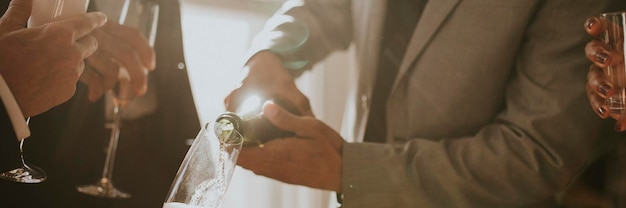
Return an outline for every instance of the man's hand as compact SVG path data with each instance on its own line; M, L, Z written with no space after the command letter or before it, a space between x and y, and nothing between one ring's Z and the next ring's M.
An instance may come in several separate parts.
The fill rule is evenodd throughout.
M602 118L606 118L611 117L617 120L616 126L615 127L617 131L622 131L626 130L626 116L611 114L607 105L605 104L607 99L614 94L614 86L606 76L602 69L610 66L619 64L623 65L624 61L624 56L623 52L613 51L608 50L600 40L592 40L586 45L585 49L586 57L594 63L594 64L590 66L589 72L587 77L588 81L586 87L587 95L591 105L596 113ZM587 33L594 37L598 37L604 31L609 27L619 27L619 26L611 24L604 19L596 17L588 18L585 24L585 29Z
M251 170L255 173L288 183L341 192L342 160L341 153L344 141L339 134L322 122L312 117L293 115L274 103L267 103L263 110L264 114L275 126L286 131L295 132L296 137L277 139L265 143L263 147L244 147L239 155L237 164L245 168Z
M148 73L155 69L156 63L155 52L149 43L148 39L137 29L115 23L107 23L105 26L94 31L93 35L101 45L96 52L86 60L92 68L88 68L80 79L81 83L86 84L89 89L88 97L90 101L95 101L101 97L104 93L113 88L117 81L120 69L125 68L130 76L130 85L133 96L139 96L145 94L147 90Z
M77 82L84 69L84 59L92 54L98 47L97 40L89 34L95 29L106 23L106 15L98 12L79 15L33 28L26 28L27 22L30 15L32 4L32 0L13 0L5 14L0 20L0 73L6 81L25 117L37 115L70 99L74 94Z
M246 67L248 74L246 78L242 81L242 85L238 88L232 91L226 98L224 102L227 110L235 112L239 106L248 96L255 95L267 99L277 99L283 102L286 107L297 110L296 114L313 117L313 115L308 98L296 87L293 77L289 74L287 70L283 65L279 57L273 53L268 51L262 51L252 57L249 61Z

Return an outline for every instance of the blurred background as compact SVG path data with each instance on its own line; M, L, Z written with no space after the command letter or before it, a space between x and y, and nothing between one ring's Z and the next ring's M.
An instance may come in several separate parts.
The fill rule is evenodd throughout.
M225 110L223 100L228 93L239 85L243 75L241 71L247 50L254 35L263 28L265 20L271 16L285 0L180 0L181 4L183 34L186 60L193 92L201 123L212 121ZM246 208L250 207L261 208L291 207L308 208L335 207L335 193L286 184L254 174L250 171L238 167L234 174L222 207L233 208ZM311 71L304 74L297 83L301 90L310 98L312 107L316 116L338 131L340 130L347 89L350 82L351 72L353 59L349 52L335 53L317 66Z

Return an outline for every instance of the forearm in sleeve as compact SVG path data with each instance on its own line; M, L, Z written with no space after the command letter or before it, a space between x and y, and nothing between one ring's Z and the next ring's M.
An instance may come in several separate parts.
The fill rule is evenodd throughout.
M352 39L352 23L350 5L350 0L327 1L309 0L304 1L288 1L283 6L275 15L268 20L265 27L254 39L249 53L250 57L256 53L263 50L269 50L281 56L283 62L287 68L298 71L308 69L315 63L323 59L334 50L345 49L348 47Z

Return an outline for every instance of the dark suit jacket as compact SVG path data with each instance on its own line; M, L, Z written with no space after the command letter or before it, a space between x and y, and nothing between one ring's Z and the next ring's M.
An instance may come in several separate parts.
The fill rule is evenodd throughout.
M0 196L0 208L20 201L34 207L160 207L179 166L187 150L186 139L194 138L200 128L184 62L179 5L178 1L166 0L152 0L160 4L160 15L155 49L157 53L157 69L149 75L156 87L158 107L154 113L123 124L113 174L113 181L118 188L132 194L132 198L125 200L106 200L81 194L76 191L75 185L95 183L101 176L110 129L105 129L104 106L103 99L91 104L87 99L87 88L79 83L75 96L68 102L32 119L30 126L32 135L25 146L27 160L41 167L47 171L49 179L41 184L34 185L12 184L0 184L3 193L11 192L16 194ZM26 201L20 199L20 193L31 189L37 195L29 196ZM2 6L8 4L9 0L0 0Z

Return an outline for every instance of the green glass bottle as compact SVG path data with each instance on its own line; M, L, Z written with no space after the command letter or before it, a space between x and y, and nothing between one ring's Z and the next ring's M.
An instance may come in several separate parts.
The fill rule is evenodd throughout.
M262 109L262 105L258 105L258 106L246 111L236 113L234 112L226 112L217 117L214 131L218 138L227 139L231 137L233 131L239 132L243 137L243 146L256 146L263 147L263 144L273 139L291 137L295 135L294 133L281 130L272 124L267 118L263 116ZM271 101L293 113L296 112L293 108L286 108L287 105L275 99Z

